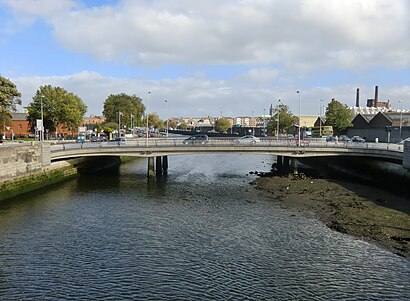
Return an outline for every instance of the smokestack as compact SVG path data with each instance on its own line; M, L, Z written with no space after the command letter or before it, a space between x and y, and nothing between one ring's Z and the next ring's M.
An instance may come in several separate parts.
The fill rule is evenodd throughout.
M359 88L357 88L356 95L356 107L359 107Z
M378 105L378 86L375 86L375 92L374 103L374 107L377 107Z

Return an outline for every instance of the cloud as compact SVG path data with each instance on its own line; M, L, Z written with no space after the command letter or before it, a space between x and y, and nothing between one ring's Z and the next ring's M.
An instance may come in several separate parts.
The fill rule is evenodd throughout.
M187 65L208 64L280 64L292 70L316 70L320 68L364 68L377 65L401 67L410 67L410 43L407 37L410 35L409 6L407 0L356 0L344 1L310 0L286 1L278 0L238 1L232 0L186 1L162 1L124 0L115 5L106 5L98 7L85 7L71 0L1 0L16 13L44 18L52 25L55 38L65 47L73 51L89 55L100 61L108 61L129 64L135 66L174 64L178 63Z

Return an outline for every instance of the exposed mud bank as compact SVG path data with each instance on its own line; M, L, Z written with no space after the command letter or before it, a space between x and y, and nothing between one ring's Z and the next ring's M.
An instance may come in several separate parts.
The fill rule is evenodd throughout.
M410 258L410 200L405 197L396 196L384 190L347 182L309 177L303 178L272 176L259 178L252 183L259 191L281 207L306 216L318 218L332 229L351 235L378 245L406 258Z

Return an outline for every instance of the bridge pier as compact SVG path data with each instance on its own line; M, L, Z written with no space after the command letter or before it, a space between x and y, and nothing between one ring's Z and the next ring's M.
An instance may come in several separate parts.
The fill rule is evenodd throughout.
M277 155L277 169L278 173L283 173L283 156L281 156Z
M285 175L289 174L289 170L290 158L285 156L283 159L283 167L282 174L287 174Z
M148 178L152 178L155 177L154 166L154 157L148 157L148 174L147 172Z
M162 159L162 168L163 174L167 174L168 166L168 158L167 156L163 156Z
M298 174L298 159L296 158L292 158L292 170L293 176L297 176Z
M156 157L156 167L155 165L156 171L156 176L158 177L162 175L162 159L161 161L162 157L161 156L157 156L159 157Z

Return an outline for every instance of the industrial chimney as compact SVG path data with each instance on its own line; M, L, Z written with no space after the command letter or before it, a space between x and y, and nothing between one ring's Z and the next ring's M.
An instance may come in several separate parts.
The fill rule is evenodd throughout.
M374 107L376 107L377 109L378 105L378 86L375 86L375 92L374 103Z
M359 107L359 88L357 88L356 95L356 107Z

